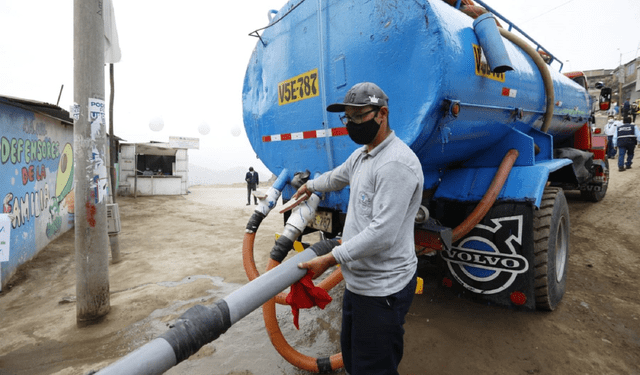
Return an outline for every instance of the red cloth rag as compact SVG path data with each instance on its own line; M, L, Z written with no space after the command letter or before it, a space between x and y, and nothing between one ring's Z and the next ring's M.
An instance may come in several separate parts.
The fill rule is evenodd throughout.
M300 280L292 285L289 293L286 298L286 302L291 306L294 324L297 329L299 329L299 309L304 308L310 308L314 306L319 306L322 310L332 300L331 296L323 289L314 285L312 281L313 272L308 270L307 274Z

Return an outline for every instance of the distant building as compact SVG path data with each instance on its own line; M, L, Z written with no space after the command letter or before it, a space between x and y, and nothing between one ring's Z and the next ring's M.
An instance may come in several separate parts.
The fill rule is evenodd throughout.
M189 140L194 141L195 145L184 142L178 142L162 143L158 142L142 143L121 143L119 159L119 185L118 190L120 195L187 195L188 181L188 148L197 148L197 139L178 138L179 141Z
M622 104L626 98L631 98L631 102L640 99L640 58L635 58L630 61L621 65L614 69L601 69L586 71L583 72L587 76L590 83L590 94L598 96L599 91L594 88L595 82L601 81L607 86L612 88L612 101ZM622 88L622 96L619 95L620 87Z

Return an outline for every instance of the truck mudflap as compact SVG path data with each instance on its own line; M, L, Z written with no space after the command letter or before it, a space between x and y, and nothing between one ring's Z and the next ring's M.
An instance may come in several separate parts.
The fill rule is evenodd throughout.
M565 294L569 248L569 230L570 226L568 206L562 188L549 186L545 188L538 208L531 202L497 202L477 224L462 238L451 243L434 241L435 237L442 237L443 228L454 227L475 209L476 204L442 200L435 202L433 215L442 226L416 228L416 239L422 239L423 246L439 251L436 259L441 268L442 285L451 289L461 296L480 302L526 310L554 310ZM420 251L417 246L417 255L428 254L428 249Z
M579 187L582 197L587 200L594 202L599 202L606 196L609 180L609 164L607 158L603 159L594 159L591 168L591 172L594 177L590 182Z
M496 203L482 220L462 239L452 244L451 249L438 252L443 264L442 286L450 288L462 296L480 302L531 310L536 309L534 238L534 207L532 203ZM462 210L470 212L475 206L469 204L466 208L458 207Z

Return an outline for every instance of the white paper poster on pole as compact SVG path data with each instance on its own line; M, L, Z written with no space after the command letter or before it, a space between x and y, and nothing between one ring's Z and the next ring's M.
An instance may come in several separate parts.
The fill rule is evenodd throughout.
M95 141L100 131L102 126L106 125L105 112L105 105L104 100L93 98L89 98L88 101L89 121L91 125L91 138Z
M9 261L10 240L11 220L8 214L0 214L0 262L5 262Z

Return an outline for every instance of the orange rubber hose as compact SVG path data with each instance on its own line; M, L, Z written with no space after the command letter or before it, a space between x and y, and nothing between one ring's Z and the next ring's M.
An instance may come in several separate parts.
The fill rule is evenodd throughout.
M452 243L457 241L463 237L481 221L493 205L507 178L515 162L519 155L519 152L515 149L510 149L503 159L492 181L490 186L480 202L468 217L452 231Z
M288 344L281 331L277 320L276 313L275 304L289 305L286 302L286 293L282 292L263 304L263 315L266 329L273 346L280 355L291 364L301 369L311 372L318 373L327 369L320 369L318 363L318 358L311 357L303 354L297 351ZM254 255L254 249L255 233L245 233L243 240L243 248L242 252L245 271L250 281L260 276L255 264ZM343 278L340 267L338 268L321 282L318 286L328 291L341 282ZM344 366L341 352L329 357L329 363L332 371L336 370ZM280 264L280 263L270 258L267 268L267 271Z
M253 247L254 242L256 233L245 233L243 240L243 248L242 252L243 260L243 264L245 271L250 281L251 281L258 277L259 273L257 270L253 254L254 254Z
M267 332L274 347L280 355L293 365L299 368L307 371L317 373L321 371L317 364L319 359L302 354L291 347L284 337L281 331L277 320L275 304L276 304L276 296L268 301L263 306L263 315ZM332 372L344 366L341 352L329 357ZM267 267L267 271L281 264L271 258Z

